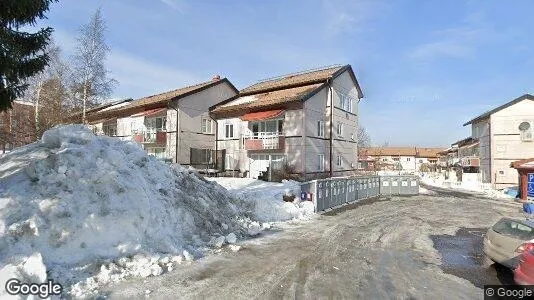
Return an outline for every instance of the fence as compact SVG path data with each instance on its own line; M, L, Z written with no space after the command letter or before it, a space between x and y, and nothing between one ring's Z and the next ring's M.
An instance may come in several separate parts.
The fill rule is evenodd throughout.
M198 169L207 169L205 170L212 169L221 170L224 168L225 150L203 149L194 148L190 148L190 165Z
M417 195L419 191L419 181L417 176L409 175L398 175L378 176L373 176L341 177L315 180L307 182L301 184L301 197L304 198L310 195L315 205L315 211L318 212L349 203L353 203L358 201L383 195Z

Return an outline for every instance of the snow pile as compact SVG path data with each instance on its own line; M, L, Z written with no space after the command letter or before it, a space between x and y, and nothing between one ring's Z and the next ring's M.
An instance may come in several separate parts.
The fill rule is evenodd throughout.
M445 180L441 174L426 174L421 177L421 182L428 185L443 188L455 189L472 192L480 193L487 197L494 198L507 199L511 199L515 197L508 195L506 189L502 190L497 190L492 188L490 184L471 181L464 181L466 182L459 181Z
M219 236L231 243L247 232L241 208L247 208L242 201L233 197L223 188L180 166L171 167L148 155L136 144L104 136L96 136L82 124L57 127L46 132L40 141L15 150L0 158L0 279L16 274L20 278L31 278L43 282L45 275L68 288L75 284L71 291L73 296L83 296L85 292L101 284L128 276L142 276L157 275L183 261L192 260Z
M286 221L294 219L304 219L308 218L314 214L314 204L310 201L300 201L300 184L295 181L290 181L284 180L282 183L270 182L247 178L210 178L209 180L215 181L230 191L236 198L239 198L253 205L253 214L258 221L265 222L275 222ZM294 195L296 199L292 202L283 202L283 195Z

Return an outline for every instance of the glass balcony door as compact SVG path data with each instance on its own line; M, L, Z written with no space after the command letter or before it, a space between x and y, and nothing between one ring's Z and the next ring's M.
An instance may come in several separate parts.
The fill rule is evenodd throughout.
M255 121L253 121L251 126L252 132L252 138L263 138L267 136L277 136L282 134L283 126L283 119L276 119L278 120Z

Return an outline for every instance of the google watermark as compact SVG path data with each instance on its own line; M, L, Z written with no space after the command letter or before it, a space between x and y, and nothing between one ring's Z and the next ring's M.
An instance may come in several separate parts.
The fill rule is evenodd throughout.
M26 296L30 295L37 296L43 299L53 295L59 295L63 292L63 287L58 283L54 283L53 280L49 280L43 283L30 283L22 282L18 279L12 278L6 281L5 288L6 292L11 295L21 295Z
M484 285L484 299L534 299L534 286L507 285L501 286L502 285Z

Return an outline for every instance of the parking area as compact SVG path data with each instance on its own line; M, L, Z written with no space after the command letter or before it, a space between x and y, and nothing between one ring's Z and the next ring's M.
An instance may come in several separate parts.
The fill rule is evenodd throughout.
M311 221L274 228L272 233L243 242L241 250L237 253L227 250L206 257L189 265L182 265L171 272L158 277L129 280L107 288L101 292L113 298L142 297L149 289L151 298L162 299L179 295L186 298L362 298L368 299L407 298L473 299L483 297L481 286L485 284L508 283L511 279L509 271L484 264L481 251L481 238L486 229L503 216L521 217L521 205L510 200L494 200L475 195L427 187L428 193L407 197L387 197L363 200L319 216Z

